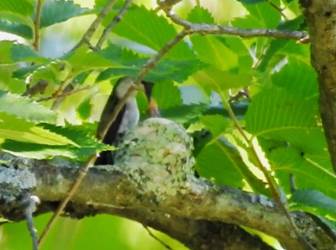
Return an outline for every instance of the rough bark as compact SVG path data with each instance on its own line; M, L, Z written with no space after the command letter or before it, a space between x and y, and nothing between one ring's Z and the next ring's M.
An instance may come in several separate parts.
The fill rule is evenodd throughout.
M336 2L333 0L301 0L301 4L304 10L304 14L308 25L310 35L311 47L312 63L318 74L320 94L320 110L329 150L335 172L336 172L336 92Z
M117 155L116 164L112 166L97 166L91 169L67 210L68 215L79 217L94 213L106 213L117 214L133 219L162 231L181 241L192 249L271 249L267 245L257 238L250 235L236 225L246 226L263 232L273 236L279 240L286 249L297 249L297 240L290 228L286 217L276 209L271 201L243 191L227 187L221 187L195 177L193 169L192 144L191 140L182 128L172 122L162 119L150 119L141 126L127 136ZM10 156L5 154L0 157L5 161L7 166L0 167L0 187L2 191L0 195L0 214L16 219L20 217L21 206L19 201L24 195L31 193L40 197L42 204L37 212L42 212L55 209L58 202L64 198L78 170L78 165L67 161L58 159L47 161L29 160ZM335 249L335 242L331 236L315 223L311 217L302 213L293 213L301 234L317 249Z

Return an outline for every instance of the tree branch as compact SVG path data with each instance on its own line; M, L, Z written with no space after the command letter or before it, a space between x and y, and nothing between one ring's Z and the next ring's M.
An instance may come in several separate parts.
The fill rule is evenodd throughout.
M175 23L179 25L184 27L190 33L211 34L222 34L238 36L245 38L262 37L268 37L280 39L290 39L305 42L310 41L307 39L308 35L305 31L289 31L274 29L246 29L233 27L214 24L197 23L193 23L186 20L182 19L173 13L171 9L164 9L168 17Z
M229 238L225 243L229 244L230 237L226 234L221 237L219 232L238 233L234 237L243 239L236 244L250 244L257 239L249 238L241 229L222 223L227 223L245 226L264 232L277 238L286 249L297 249L295 236L290 233L291 229L285 215L277 210L271 201L263 201L256 195L228 187L221 187L195 177L193 172L192 141L186 133L183 128L168 120L155 118L145 121L142 126L127 135L116 156L116 165L110 166L96 166L88 170L87 176L72 199L72 206L68 206L68 213L78 216L93 213L116 213L129 218L133 218L144 224L163 231L187 244L193 245L194 249L203 249L195 243L212 237L212 230L214 230L214 238L224 240L224 236ZM40 211L51 210L55 209L55 205L67 196L69 188L78 175L78 165L59 159L48 161L29 160L2 155L1 159L7 162L7 167L0 167L1 204L0 213L10 218L18 217L17 207L13 203L14 198L31 191L41 199L42 204ZM291 213L300 231L310 243L318 249L333 249L335 243L331 237L308 216L302 213ZM231 248L234 249L270 249L258 241L259 248ZM199 240L191 237L196 235L201 236Z

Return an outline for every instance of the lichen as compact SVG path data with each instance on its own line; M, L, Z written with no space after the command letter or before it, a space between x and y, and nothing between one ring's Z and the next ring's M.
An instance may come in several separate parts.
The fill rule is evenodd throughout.
M115 166L122 170L146 193L154 192L158 198L158 202L168 196L176 194L178 192L183 192L183 188L187 188L187 179L194 174L193 166L195 161L192 155L193 145L192 138L188 135L183 127L169 120L161 118L152 118L145 121L139 126L128 133L125 137L116 154Z
M0 189L1 191L0 195L0 199L6 202L10 202L13 201L23 193L28 191L32 189L36 186L36 180L34 174L29 171L29 169L18 169L3 167L0 166Z

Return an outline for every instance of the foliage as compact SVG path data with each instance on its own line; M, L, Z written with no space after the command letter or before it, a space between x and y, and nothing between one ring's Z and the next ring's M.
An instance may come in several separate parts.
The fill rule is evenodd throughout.
M309 47L289 40L263 37L244 39L237 36L193 34L180 42L145 76L145 80L155 82L153 93L158 102L162 115L182 124L194 136L197 171L202 176L218 184L224 184L266 195L271 195L253 156L251 144L257 149L283 192L289 199L289 207L294 210L308 211L335 225L336 176L332 169L318 107L318 92L316 75L310 63ZM82 7L72 0L43 0L39 29L35 31L36 13L36 0L1 0L0 5L0 30L16 35L25 42L0 41L0 133L1 149L16 155L40 159L60 156L82 161L90 155L109 148L94 138L96 122L115 81L122 76L137 76L143 65L169 41L177 35L181 28L173 24L165 15L142 5L132 5L121 21L112 30L102 49L95 49L84 43L78 48L51 58L30 46L39 32L42 36L42 45L51 51L54 44L46 43L49 30L54 33L55 24L72 32L66 24L90 14L98 15L107 1L100 0L91 8ZM269 1L253 0L240 0L241 15L223 24L243 28L304 29L304 22L296 1L274 0ZM218 17L206 4L192 7L183 4L180 12L189 22L212 24L217 23ZM138 99L144 119L147 103L139 93ZM112 18L109 14L98 27L102 30L108 25ZM111 12L114 16L124 3L119 0ZM235 115L230 114L231 107Z

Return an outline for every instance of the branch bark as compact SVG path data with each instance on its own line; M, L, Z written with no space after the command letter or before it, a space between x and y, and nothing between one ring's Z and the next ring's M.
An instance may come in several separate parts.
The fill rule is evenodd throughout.
M335 28L336 18L336 2L331 0L321 0L317 1L309 0L301 0L301 5L302 5L309 29L310 35L311 45L312 63L318 74L320 94L320 110L327 141L335 173L336 173L336 93L336 32Z
M142 126L127 135L123 144L117 154L116 165L110 166L96 166L90 170L68 208L68 214L79 217L94 213L106 213L117 214L139 221L144 224L163 231L194 249L271 249L258 238L253 237L236 225L241 225L264 232L277 238L286 249L296 249L297 242L295 236L290 234L291 230L288 221L282 213L276 209L272 202L250 193L227 187L221 187L195 177L193 172L192 141L182 128L171 121L156 118L145 121ZM16 202L23 193L31 192L42 200L42 205L39 211L54 210L57 205L66 195L71 184L77 175L78 165L61 159L49 160L29 160L10 156L5 154L0 157L7 162L7 167L0 167L0 186L2 191L0 195L0 213L10 218L20 218L20 210ZM307 240L318 249L335 249L335 243L332 238L307 215L302 213L291 213L300 230Z

